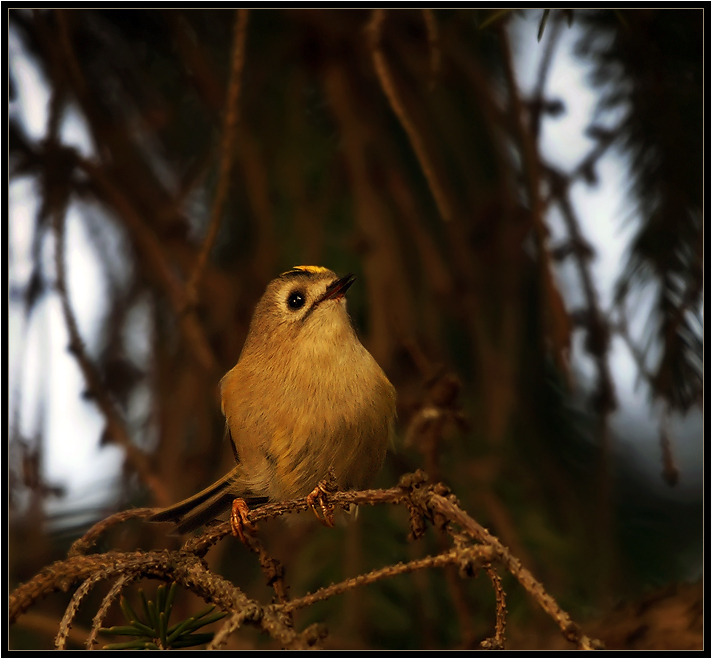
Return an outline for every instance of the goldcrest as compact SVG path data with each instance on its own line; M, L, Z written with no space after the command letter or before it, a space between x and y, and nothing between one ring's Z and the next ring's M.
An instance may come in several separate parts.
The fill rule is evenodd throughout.
M357 337L347 312L345 294L355 279L353 275L338 278L333 271L317 266L296 266L269 283L254 312L249 331L238 362L221 380L222 409L237 465L221 479L199 493L152 516L151 521L176 521L176 532L186 533L219 516L239 498L249 503L285 500L309 495L330 473L341 490L365 488L380 469L394 432L397 394L385 374Z

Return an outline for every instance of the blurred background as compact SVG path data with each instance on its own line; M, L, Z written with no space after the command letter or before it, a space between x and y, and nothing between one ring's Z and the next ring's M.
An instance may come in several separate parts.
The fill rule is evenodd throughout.
M236 10L14 10L9 11L8 361L10 590L65 554L71 542L100 518L130 507L167 505L199 490L229 470L233 457L223 439L218 380L237 361L254 305L270 279L295 264L318 264L359 277L349 294L349 309L360 336L398 390L399 438L374 486L391 487L402 474L421 468L453 489L463 508L500 538L577 621L598 620L614 607L671 583L699 581L703 566L702 375L703 14L701 10L325 10L254 10L240 27ZM464 582L447 571L402 576L311 608L296 623L326 622L334 648L468 648L493 633L495 600L487 578ZM263 523L264 545L284 563L292 596L370 569L439 551L437 534L410 545L405 511L373 508L343 529ZM208 563L254 597L271 598L256 560L238 542L226 540L208 554ZM36 608L11 629L14 648L48 647L69 595L57 595ZM507 578L510 643L532 646L555 628ZM103 549L178 547L162 526L135 522L114 529ZM211 226L219 230L191 299L189 287ZM233 648L268 648L268 641L248 631L231 640ZM102 592L85 602L79 620L89 627ZM200 603L187 593L175 603L186 615ZM431 407L440 411L437 422L426 420ZM245 62L233 55L241 38Z

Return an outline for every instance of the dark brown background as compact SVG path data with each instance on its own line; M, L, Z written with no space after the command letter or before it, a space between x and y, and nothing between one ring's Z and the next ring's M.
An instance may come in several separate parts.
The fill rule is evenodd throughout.
M34 177L42 206L34 221L35 261L29 284L16 294L29 316L44 297L64 292L61 272L73 255L48 268L39 248L50 234L62 245L66 208L78 208L107 271L107 310L92 352L74 337L70 346L87 378L87 399L96 403L108 422L102 440L125 448L123 479L110 507L86 512L81 528L47 516L44 500L62 494L42 478L43 437L24 437L10 426L10 589L59 557L89 523L117 509L167 504L194 493L228 470L232 457L223 439L216 383L238 358L254 304L271 278L296 263L314 263L359 276L349 295L349 308L363 340L399 390L399 444L375 483L388 488L405 472L422 468L454 490L463 508L496 534L579 622L587 622L683 576L701 556L702 502L667 499L649 489L630 461L617 459L608 421L618 402L608 360L611 337L626 330L599 302L590 269L592 255L568 192L576 180L595 185L598 157L617 148L629 167L636 236L618 291L621 305L644 284L658 285L649 324L651 350L634 336L641 376L656 399L676 413L702 405L702 13L696 10L552 11L543 30L542 53L554 43L570 18L581 27L580 55L591 64L601 106L620 110L616 126L590 125L592 155L570 172L555 171L539 153L540 127L567 109L543 94L547 65L533 97L524 97L515 82L509 15L480 10L388 10L374 42L373 14L366 10L258 10L250 13L243 64L231 84L236 13L230 10L10 10L10 29L40 64L52 95L46 138L33 142L12 119L8 138L11 174ZM467 648L493 633L493 594L483 577L454 590L448 574L430 572L384 582L310 609L298 622L326 621L332 648ZM291 592L303 593L342 577L437 550L435 533L411 547L405 517L391 509L364 509L357 524L333 531L311 526L289 530L277 523L263 525L264 543L285 562ZM254 596L270 597L254 558L235 542L225 541L209 553L209 564ZM531 647L552 625L514 584L506 580L511 646ZM60 616L67 597L48 600L12 629L14 648L50 647L53 632L38 634ZM58 126L69 103L84 116L98 150L89 161L61 143ZM116 548L176 546L163 527L135 523L120 527L106 542ZM567 309L552 272L565 259L576 263L585 305ZM126 327L134 313L145 315L150 358L137 362ZM575 332L595 365L595 382L584 385L569 359ZM210 226L219 230L190 305L190 280ZM555 245L548 240L547 217L553 207L563 214L569 238ZM661 471L671 484L677 476L669 439L661 429ZM434 403L447 412L442 426L419 426L418 413ZM263 648L263 640L248 631L232 641L234 647ZM88 626L99 596L85 602L79 621ZM187 594L175 604L183 616L200 604ZM541 10L521 15L537 31ZM133 397L150 396L148 413Z

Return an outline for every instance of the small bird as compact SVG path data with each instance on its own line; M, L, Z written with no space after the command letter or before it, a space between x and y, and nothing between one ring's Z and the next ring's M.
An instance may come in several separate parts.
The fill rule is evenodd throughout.
M333 525L322 498L326 478L332 477L340 490L365 488L379 470L394 434L396 413L396 391L381 368L358 339L347 312L345 294L356 278L351 274L341 277L321 266L295 266L269 283L254 312L248 334L238 362L221 380L222 409L237 465L230 472L203 491L152 516L150 522L175 521L178 534L198 528L232 507L231 520L233 533L245 540L242 528L254 529L247 517L249 503L278 501L307 496L316 516L328 525ZM322 503L323 517L318 514L315 501Z

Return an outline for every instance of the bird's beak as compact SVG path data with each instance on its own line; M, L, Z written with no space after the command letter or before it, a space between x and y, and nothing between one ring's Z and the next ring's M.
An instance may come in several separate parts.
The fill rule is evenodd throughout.
M347 291L355 280L356 276L350 273L331 283L326 290L320 301L331 299L338 300L344 297Z

